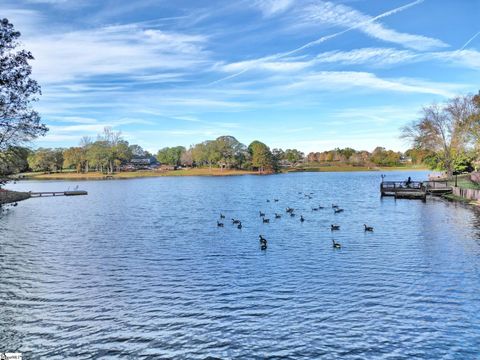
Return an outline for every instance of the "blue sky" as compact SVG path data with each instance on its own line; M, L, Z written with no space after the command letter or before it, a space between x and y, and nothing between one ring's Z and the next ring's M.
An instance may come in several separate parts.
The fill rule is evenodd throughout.
M0 17L8 17L22 34L23 44L34 53L33 74L42 86L43 96L36 106L50 129L49 135L35 142L37 146L59 147L77 145L82 136L96 136L106 125L122 132L126 139L151 151L167 146L192 144L229 133L246 144L255 139L263 141L271 147L294 148L307 152L348 146L371 151L376 145L403 151L408 145L398 138L400 126L418 117L421 106L435 101L440 102L458 94L477 92L480 88L480 0L435 0L401 1L355 0L333 1L307 0L207 0L2 0Z

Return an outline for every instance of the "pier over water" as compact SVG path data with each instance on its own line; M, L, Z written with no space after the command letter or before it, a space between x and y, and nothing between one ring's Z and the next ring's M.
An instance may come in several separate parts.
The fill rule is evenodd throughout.
M394 196L395 198L416 199L426 200L427 194L432 195L439 195L453 192L452 191L452 187L448 185L448 181L381 181L380 188L381 196Z

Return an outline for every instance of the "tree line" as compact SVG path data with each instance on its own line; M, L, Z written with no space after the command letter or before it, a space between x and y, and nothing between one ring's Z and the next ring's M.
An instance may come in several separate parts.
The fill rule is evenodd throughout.
M256 140L247 145L240 142L233 136L221 136L213 140L207 140L191 146L187 148L183 146L165 147L161 149L154 155L135 144L130 145L122 136L120 132L116 132L109 128L105 128L103 132L97 136L95 141L87 137L82 138L79 146L67 148L41 148L34 150L29 150L25 148L17 148L18 165L10 168L11 173L29 169L33 171L54 172L62 171L67 169L85 173L91 171L110 173L121 171L135 159L144 159L173 167L201 167L257 171L263 173L272 173L277 172L284 168L292 168L306 163L319 166L327 165L372 166L398 166L406 162L406 157L410 155L412 163L419 164L424 163L429 152L412 149L405 153L395 152L378 146L373 152L355 150L351 148L337 149L321 152L312 152L307 155L296 149L272 149L263 142Z
M165 164L181 166L196 166L217 167L224 169L233 169L256 170L263 172L273 172L278 170L282 161L288 161L297 162L303 160L305 154L295 149L289 149L285 150L279 149L270 149L265 143L256 140L249 144L248 146L238 141L235 137L227 135L228 136L221 136L214 140L209 140L190 146L188 149L181 146L164 148L158 151L157 156L158 161Z
M153 159L164 165L190 167L214 167L224 169L255 170L260 172L269 173L278 171L283 162L287 161L294 164L304 160L304 154L296 149L275 149L271 150L267 145L259 141L254 141L248 146L239 142L234 136L221 136L214 140L209 140L190 146L188 149L182 146L166 147L159 150L155 156L136 144L131 145L122 137L120 132L116 132L109 128L105 128L103 133L98 135L95 141L87 137L82 138L79 146L67 148L41 148L34 150L23 149L21 166L10 168L11 172L28 169L35 171L56 172L68 169L80 172L98 171L105 173L112 173L116 171L121 171L123 165L127 164L134 159Z
M337 148L333 150L321 152L312 152L307 155L307 161L310 163L327 164L335 164L355 166L373 167L374 166L400 166L406 162L408 158L408 151L405 155L401 152L396 152L391 150L387 150L383 147L376 147L372 153L364 150L360 151L350 148L345 148L343 149Z
M30 169L34 171L55 172L61 171L65 169L71 169L77 172L83 172L96 171L104 173L112 173L120 170L121 165L136 157L152 156L138 145L131 145L122 137L120 132L116 132L109 128L105 128L102 134L98 135L95 141L88 137L83 137L80 142L79 146L67 148L40 148L30 152L27 156L27 162Z

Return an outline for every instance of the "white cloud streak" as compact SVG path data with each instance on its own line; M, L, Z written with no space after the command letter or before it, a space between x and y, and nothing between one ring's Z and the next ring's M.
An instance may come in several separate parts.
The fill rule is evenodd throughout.
M212 82L208 85L213 85L236 77L244 73L253 68L260 67L262 63L276 61L289 57L302 51L337 37L346 33L357 29L368 32L371 35L375 34L375 30L383 35L377 34L380 36L387 39L406 42L412 46L420 46L420 42L425 42L424 47L439 46L448 46L439 40L414 35L398 33L383 27L375 22L381 19L398 13L406 10L423 2L425 0L417 0L415 1L388 11L374 17L370 17L343 5L337 5L327 2L321 2L318 6L326 7L327 12L321 16L321 9L317 9L309 16L317 16L326 21L331 25L348 27L346 29L317 39L287 52L280 53L248 61L249 66L236 73Z
M259 8L265 17L271 17L279 14L284 12L294 5L294 0L257 0L253 4L255 7Z
M363 66L371 68L376 68L391 67L400 64L405 64L421 62L427 62L444 63L465 68L480 69L480 52L475 50L465 50L434 52L424 52L420 53L409 50L403 50L392 48L360 48L349 51L329 51L318 54L315 58L304 60L301 58L286 58L281 61L267 61L259 63L255 63L255 61L244 61L217 65L218 69L224 72L232 72L236 73L249 70L256 71L262 71L274 73L298 73L306 69L312 68L322 64L333 64L337 67L342 66Z
M324 71L305 75L299 77L290 84L281 87L281 89L291 90L330 91L344 91L354 89L370 91L374 90L379 91L386 91L410 93L435 94L440 96L449 97L454 95L456 86L451 84L446 84L432 83L420 80L410 79L382 79L371 73L366 72L344 71Z
M124 25L122 26L112 26L90 30L83 30L26 39L25 42L36 58L33 68L35 77L43 83L62 83L91 78L96 76L121 75L135 76L139 79L143 76L155 76L148 81L155 80L165 81L169 77L165 73L174 72L176 76L174 80L178 80L178 71L195 68L204 63L208 56L203 47L207 39L202 36L171 32L165 32L153 29L144 29L135 25Z
M440 40L418 35L398 32L388 28L377 22L381 19L393 15L422 3L425 0L418 0L408 4L386 12L374 17L369 16L349 7L329 2L322 2L308 6L304 14L304 21L312 23L327 24L333 26L338 26L347 28L340 34L353 30L359 30L367 35L380 40L397 44L417 50L428 50L436 48L440 48L449 46ZM311 46L324 41L320 39L307 45Z

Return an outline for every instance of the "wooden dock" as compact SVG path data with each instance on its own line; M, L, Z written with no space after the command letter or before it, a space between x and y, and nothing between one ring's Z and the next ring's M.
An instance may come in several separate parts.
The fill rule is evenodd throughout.
M452 186L448 186L448 181L443 180L441 181L425 181L424 183L427 189L427 192L432 195L440 195L450 193L452 193L453 189Z
M37 197L45 197L66 196L77 196L88 195L88 191L78 190L73 190L75 191L71 191L51 192L30 192L30 197L34 198Z
M403 181L382 181L380 188L381 196L394 196L395 198L416 199L426 200L426 195L440 195L452 192L452 187L448 185L448 182L444 181L409 181L411 182Z
M395 198L416 199L426 200L427 190L426 186L421 182L416 181L412 181L408 183L405 181L381 181L380 188L381 196L394 196Z

